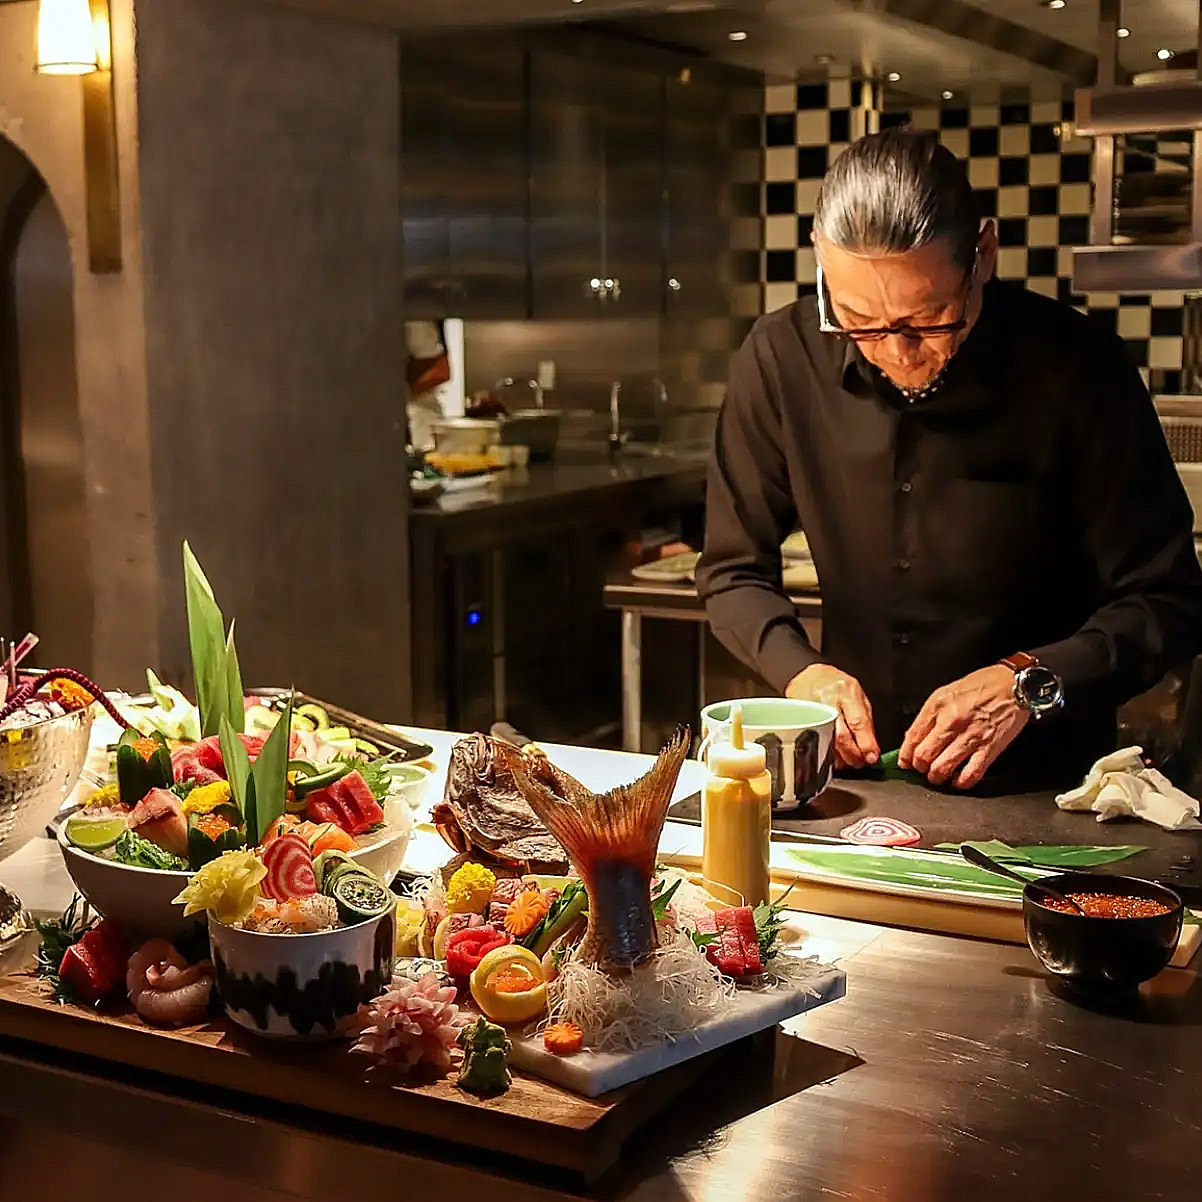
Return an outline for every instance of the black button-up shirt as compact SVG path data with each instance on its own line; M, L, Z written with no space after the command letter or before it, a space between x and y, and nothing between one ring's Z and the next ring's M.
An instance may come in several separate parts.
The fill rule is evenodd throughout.
M1067 706L1059 718L1028 727L1003 762L1023 770L1034 761L1070 774L1113 745L1115 706L1155 683L1167 668L1202 650L1202 578L1192 537L1192 514L1149 397L1120 340L1064 305L996 281L986 287L983 313L933 394L910 403L849 344L820 333L813 297L760 319L734 360L709 476L706 544L697 579L713 629L722 642L778 690L820 657L857 677L869 696L882 749L894 748L933 689L1019 650L1033 653L1065 680ZM823 654L809 644L781 587L781 541L798 527L808 536L823 597Z

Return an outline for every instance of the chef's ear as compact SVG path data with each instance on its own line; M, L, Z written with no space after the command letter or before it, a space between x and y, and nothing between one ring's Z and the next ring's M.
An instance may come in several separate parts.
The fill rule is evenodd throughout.
M996 269L998 249L998 239L996 223L991 219L986 219L982 225L977 244L978 262L978 277L982 282L986 282L993 278Z

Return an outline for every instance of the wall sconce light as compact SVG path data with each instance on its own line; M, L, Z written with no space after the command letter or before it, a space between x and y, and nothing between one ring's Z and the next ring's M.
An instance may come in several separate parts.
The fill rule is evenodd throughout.
M48 76L80 75L83 101L83 133L89 263L92 273L118 273L122 266L119 177L112 64L109 0L39 0L35 71Z
M98 71L100 64L89 0L40 0L38 12L35 69L38 73L50 75L84 75Z

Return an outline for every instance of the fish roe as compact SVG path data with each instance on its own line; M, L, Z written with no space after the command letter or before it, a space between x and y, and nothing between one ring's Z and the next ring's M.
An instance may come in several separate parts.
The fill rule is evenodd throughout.
M1094 892L1072 892L1065 895L1078 904L1088 917L1112 918L1144 918L1157 917L1170 913L1173 907L1159 900L1125 895ZM1059 912L1075 914L1075 910L1068 904L1049 897L1040 899L1041 905Z

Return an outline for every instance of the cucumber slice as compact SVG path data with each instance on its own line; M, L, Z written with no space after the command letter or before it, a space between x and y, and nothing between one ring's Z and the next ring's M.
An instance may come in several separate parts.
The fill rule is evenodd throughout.
M323 741L327 743L344 742L349 742L353 747L353 739L349 728L345 726L332 727L331 725L320 729Z
M347 925L353 925L386 915L395 905L397 898L392 892L376 880L361 876L344 875L334 884L332 894L337 906L340 919Z
M331 878L335 868L341 865L353 868L358 867L347 853L340 850L331 849L322 852L313 860L313 866L318 888L323 892L328 892L325 888L327 877Z
M309 794L326 787L341 779L351 771L350 766L344 762L336 762L329 765L325 765L314 775L298 777L293 786L297 801L307 798Z
M380 883L375 876L353 861L343 864L338 864L331 867L324 878L322 892L329 896L333 896L333 891L339 881L346 877L363 877L364 879Z
M263 706L257 705L251 705L244 713L245 728L257 730L272 730L278 721L278 716L272 711Z
M297 707L293 716L305 718L314 725L310 729L325 730L330 726L329 717L326 711L316 704L309 703Z

